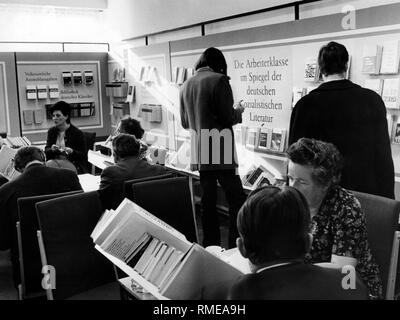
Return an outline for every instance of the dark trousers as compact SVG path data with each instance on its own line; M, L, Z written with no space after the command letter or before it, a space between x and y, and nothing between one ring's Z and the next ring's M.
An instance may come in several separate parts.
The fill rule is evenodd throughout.
M209 170L200 171L200 181L203 193L201 200L203 233L204 234L203 243L204 247L212 245L221 245L221 239L219 225L219 221L216 207L217 195L217 183L218 181L224 191L229 207L229 236L228 245L230 249L236 246L236 239L238 236L236 221L237 214L246 198L240 178L234 169L231 170Z

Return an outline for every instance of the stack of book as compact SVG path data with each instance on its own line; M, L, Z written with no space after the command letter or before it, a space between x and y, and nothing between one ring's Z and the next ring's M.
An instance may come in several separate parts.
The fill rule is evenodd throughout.
M248 129L247 133L246 142L246 147L252 150L267 150L275 152L284 152L286 148L286 136L287 130L283 129L273 128L275 129L261 127L257 129L253 128L252 129Z
M156 297L172 299L191 299L200 298L201 289L220 281L234 281L241 275L241 271L208 252L198 244L188 242L183 234L148 212L130 200L124 199L116 210L106 210L93 231L91 236L98 250L139 284Z

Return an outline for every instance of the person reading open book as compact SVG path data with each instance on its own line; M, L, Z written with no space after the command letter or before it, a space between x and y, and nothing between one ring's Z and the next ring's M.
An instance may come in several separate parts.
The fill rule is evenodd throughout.
M240 236L237 240L237 245L242 255L249 259L252 272L241 277L231 288L228 295L228 299L291 299L368 299L367 289L357 277L355 290L347 290L341 286L344 275L339 270L324 268L320 266L304 263L304 258L311 246L312 238L310 231L310 213L306 199L301 193L294 188L290 187L279 188L274 186L266 186L252 192L238 213L237 223Z

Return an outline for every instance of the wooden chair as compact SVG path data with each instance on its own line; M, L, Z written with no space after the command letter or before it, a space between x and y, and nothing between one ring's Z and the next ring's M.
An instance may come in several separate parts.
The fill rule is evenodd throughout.
M69 192L45 195L18 198L17 202L19 219L17 223L17 229L18 251L21 282L18 288L20 299L27 299L45 295L45 292L41 285L41 281L43 277L39 250L36 233L39 228L35 206L37 202L74 194L82 192L83 191L72 191Z
M113 267L95 248L90 235L102 214L101 203L97 192L93 191L50 200L37 203L36 206L40 228L38 232L38 239L42 262L42 267L50 269L50 284L46 290L48 299L120 299L120 293L118 284L115 280L115 275Z
M395 200L369 194L352 191L353 193L360 202L362 208L366 215L366 219L368 238L372 253L379 267L381 277L383 284L383 291L384 295L387 300L393 300L395 295L396 278L398 271L398 263L400 236L400 231L398 231L398 225L400 209L400 202Z
M138 182L132 184L132 200L140 206L167 223L185 235L187 239L192 242L198 242L197 231L193 210L192 201L189 185L188 177L177 177L175 178L170 178L146 181Z

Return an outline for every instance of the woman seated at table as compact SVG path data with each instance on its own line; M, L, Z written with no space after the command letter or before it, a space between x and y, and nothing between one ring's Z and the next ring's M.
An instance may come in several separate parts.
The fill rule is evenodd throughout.
M288 169L289 185L299 190L306 198L311 211L312 223L313 241L311 250L307 260L313 263L329 262L334 267L341 267L345 265L354 265L367 287L371 298L382 298L382 284L379 273L379 269L372 256L367 237L366 218L359 202L352 193L339 186L340 177L343 159L336 147L332 144L312 139L302 138L290 146L287 152L289 160Z
M133 135L139 141L140 145L139 158L142 159L146 159L148 147L146 143L141 140L142 139L145 132L141 125L139 121L135 119L128 116L122 119L121 119L115 131L114 136L118 135L119 133L123 133Z
M48 131L47 136L47 140L45 150L46 156L48 161L46 165L53 167L58 167L67 168L75 171L78 173L83 173L87 172L87 150L84 136L82 131L70 123L71 105L64 101L58 101L50 109L55 126L51 127Z

